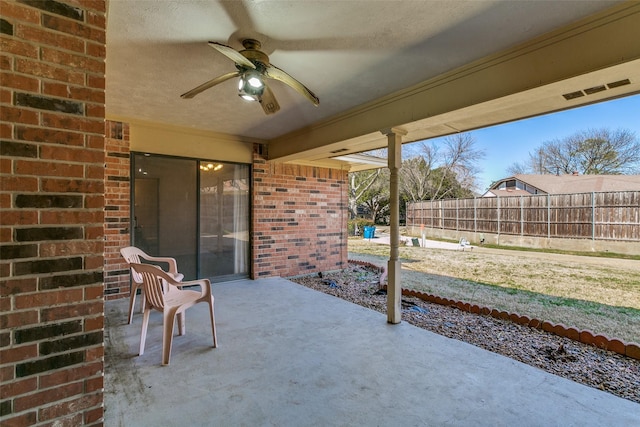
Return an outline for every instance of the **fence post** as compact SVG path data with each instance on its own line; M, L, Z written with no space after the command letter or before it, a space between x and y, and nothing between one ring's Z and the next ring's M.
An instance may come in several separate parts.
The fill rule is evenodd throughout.
M474 234L477 233L477 197L474 197Z
M519 203L520 201L520 211L521 221L520 219L521 225L521 236L525 235L524 234L524 212L523 201L523 197L521 194L520 198Z
M591 213L591 217L592 235L592 241L596 240L595 239L595 192L592 192L591 197L592 206Z
M547 229L548 239L550 239L551 235L550 228L551 224L551 220L550 213L551 215L550 199L551 201L550 195L551 194L547 193Z
M497 234L499 239L500 233L500 221L501 217L500 210L500 196L497 196Z

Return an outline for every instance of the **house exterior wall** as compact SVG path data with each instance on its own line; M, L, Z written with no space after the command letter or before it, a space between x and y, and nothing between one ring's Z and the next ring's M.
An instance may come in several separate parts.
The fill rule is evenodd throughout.
M127 264L119 252L120 248L130 246L130 207L131 203L130 164L130 143L129 124L107 120L106 125L105 152L105 221L104 225L105 243L105 271L104 275L105 289L105 296L107 300L130 296L130 272Z
M347 202L347 171L290 164L269 163L263 154L257 153L265 147L256 143L253 157L252 172L251 255L250 278L257 278L275 276L290 277L324 271L332 271L347 267L347 244L346 225L348 217ZM106 155L105 192L105 299L129 297L130 288L130 273L119 252L119 248L130 245L130 148L132 143L128 124L107 120L105 146Z
M0 65L2 84L0 91L1 182L0 195L0 389L0 425L101 425L103 412L104 328L103 278L105 63L105 1L64 1L60 0L19 2L0 0Z
M274 276L289 277L317 272L337 270L347 267L347 224L348 212L347 171L290 164L267 162L263 154L254 153L252 195L252 277L257 278Z

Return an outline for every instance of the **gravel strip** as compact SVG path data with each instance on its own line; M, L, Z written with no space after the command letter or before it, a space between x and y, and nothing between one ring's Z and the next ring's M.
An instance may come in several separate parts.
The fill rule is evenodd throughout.
M484 315L468 313L455 308L426 302L416 298L402 296L403 321L444 336L466 342L569 379L610 393L640 404L640 361L584 344L540 330ZM342 272L294 278L289 280L305 286L381 312L386 313L386 295L379 285L380 272L377 268L349 263L349 268Z

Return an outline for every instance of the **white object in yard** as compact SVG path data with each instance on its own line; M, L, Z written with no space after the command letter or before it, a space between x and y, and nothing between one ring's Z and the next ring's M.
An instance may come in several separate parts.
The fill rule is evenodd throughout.
M464 251L465 248L470 248L472 251L473 247L470 243L466 238L462 237L460 240L459 244L462 250Z

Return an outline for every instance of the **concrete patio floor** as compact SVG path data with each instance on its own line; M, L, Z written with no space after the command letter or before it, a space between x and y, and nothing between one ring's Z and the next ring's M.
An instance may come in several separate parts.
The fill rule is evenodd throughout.
M137 356L142 315L136 314L132 325L126 325L127 300L106 301L105 426L531 426L587 426L640 425L640 405L553 375L497 354L402 323L398 325L387 324L385 315L278 278L247 280L213 284L219 347L213 350L206 304L200 304L187 312L187 335L175 336L170 366L161 366L161 315L155 311L151 317L144 356Z

